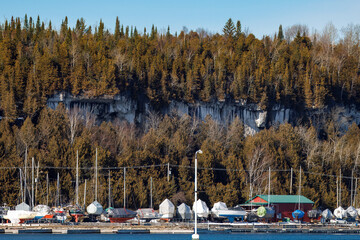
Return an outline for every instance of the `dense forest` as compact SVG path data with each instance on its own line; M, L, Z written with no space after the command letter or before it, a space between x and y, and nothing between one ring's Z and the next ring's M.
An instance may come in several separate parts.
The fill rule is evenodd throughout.
M94 29L79 18L74 28L69 27L66 17L58 31L53 29L51 21L46 25L38 17L36 21L26 16L22 19L14 18L0 25L0 103L2 119L0 123L0 172L1 186L0 203L15 204L21 202L19 166L23 176L25 155L30 168L32 156L40 167L36 193L37 203L46 203L46 175L50 180L50 202L55 205L57 173L60 177L62 202L74 201L74 188L76 156L78 150L81 167L81 196L84 189L84 180L88 180L87 204L93 200L93 169L97 147L100 170L99 202L107 206L107 182L110 169L113 202L116 207L122 205L123 167L127 167L126 174L128 206L132 208L149 206L150 176L154 182L154 202L156 207L165 197L177 202L192 203L194 154L200 148L205 153L199 156L200 198L210 204L221 200L231 206L240 203L257 194L267 193L267 170L271 168L271 194L297 194L300 166L302 170L302 194L315 201L316 207L335 207L337 203L337 185L341 185L341 202L345 205L360 201L352 189L358 188L357 180L352 181L349 176L358 177L358 159L360 155L360 130L354 123L345 134L341 134L336 123L330 121L321 133L311 126L292 126L288 124L273 127L251 136L244 137L244 126L238 118L226 126L209 118L203 121L179 115L160 116L155 113L149 114L146 126L139 126L120 121L108 122L97 125L91 114L85 116L74 110L67 110L60 104L56 111L46 108L46 99L57 91L92 97L129 92L134 98L139 94L146 95L155 109L175 100L190 102L201 101L205 102L230 100L256 103L264 110L277 103L302 109L319 109L332 104L359 104L360 82L360 27L352 24L343 29L343 38L337 38L335 27L329 23L321 33L310 34L306 26L294 26L283 30L281 25L276 34L258 39L252 34L242 30L240 21L227 20L222 33L211 34L202 30L171 34L170 29L162 33L154 26L141 32L135 27L123 26L116 20L114 33L110 33L101 21ZM291 168L293 168L293 185L291 186ZM171 169L168 182L168 163Z

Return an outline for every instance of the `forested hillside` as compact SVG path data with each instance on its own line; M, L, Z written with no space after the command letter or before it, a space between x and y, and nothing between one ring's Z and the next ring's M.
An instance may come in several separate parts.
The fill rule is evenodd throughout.
M358 187L357 182L345 177L358 176L358 159L360 155L360 131L356 123L342 136L336 123L330 121L321 132L310 126L279 125L245 138L243 123L237 118L228 127L209 118L204 121L174 114L169 116L150 115L145 127L117 121L96 125L91 115L81 118L76 112L66 110L61 103L55 111L45 107L48 96L60 91L91 97L129 92L134 98L139 94L144 94L155 109L175 100L192 103L196 101L211 102L230 100L256 103L264 110L275 104L301 109L319 109L335 103L359 105L360 83L359 73L360 56L359 39L360 27L349 25L343 32L343 38L336 39L334 26L329 25L320 33L311 35L301 26L289 29L284 33L281 25L277 34L258 39L253 35L242 31L240 22L234 24L230 18L221 34L210 34L202 30L171 34L170 29L162 34L155 28L140 31L134 27L123 26L117 19L114 33L108 31L102 22L96 28L88 27L83 19L79 19L75 27L70 29L66 17L58 31L54 30L50 21L46 26L38 17L36 21L26 17L5 21L0 28L0 106L2 111L0 125L0 172L1 186L0 203L14 204L20 202L20 171L10 167L23 168L26 149L29 167L31 156L40 164L39 181L36 192L39 203L46 203L46 173L50 176L51 201L55 203L56 176L60 173L62 202L73 202L76 158L78 149L81 166L81 194L83 194L84 180L88 179L87 204L93 200L93 166L97 147L101 171L99 201L106 206L107 198L107 179L110 170L114 203L118 206L122 205L123 167L139 167L126 169L128 204L130 208L149 206L150 177L154 178L154 203L159 204L165 197L191 204L193 191L193 164L195 150L202 149L205 154L199 155L200 173L200 198L210 203L221 200L231 206L240 203L254 195L267 192L267 173L269 166L272 170L272 194L297 194L300 165L302 169L302 193L316 202L316 206L336 207L336 184L341 185L343 205L350 205L351 199L360 200L349 191ZM170 182L167 181L167 163L171 166ZM290 190L291 168L293 168L293 186ZM341 171L344 178L336 180ZM20 123L15 120L20 117L25 120Z

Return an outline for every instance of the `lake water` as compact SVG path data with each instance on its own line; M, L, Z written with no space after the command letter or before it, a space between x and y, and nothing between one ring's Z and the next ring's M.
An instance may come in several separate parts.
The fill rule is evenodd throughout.
M13 240L34 240L32 239L41 240L49 239L62 240L80 240L84 239L89 240L96 240L100 239L103 240L117 240L121 239L132 240L191 240L191 235L185 234L142 234L138 235L116 234L81 234L77 235L71 234L59 234L61 235L53 234L19 234L15 235L11 234L0 234L0 239ZM199 236L201 240L216 240L214 239L229 240L241 239L252 240L289 240L287 239L296 240L307 240L311 239L320 240L327 240L331 239L335 240L344 240L359 239L360 235L348 235L336 234L332 235L314 234L204 234Z

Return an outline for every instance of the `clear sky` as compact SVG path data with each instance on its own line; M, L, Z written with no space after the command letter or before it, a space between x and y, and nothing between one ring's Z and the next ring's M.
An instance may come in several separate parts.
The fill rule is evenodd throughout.
M210 0L206 1L194 0L70 0L7 0L1 2L0 13L0 22L2 23L13 16L23 18L26 13L34 18L39 14L41 19L47 23L51 20L53 26L59 29L62 20L67 16L71 27L75 25L76 19L83 17L87 25L96 26L101 18L108 29L113 31L117 15L122 25L134 25L141 33L144 27L150 30L152 23L164 32L169 24L172 33L181 31L185 25L190 31L202 28L212 33L222 32L222 28L229 17L235 21L240 20L243 27L246 27L260 39L263 35L271 35L277 31L280 24L285 28L295 24L307 24L311 32L314 29L321 30L327 23L331 22L339 29L350 23L360 24L360 0L354 0L247 0Z

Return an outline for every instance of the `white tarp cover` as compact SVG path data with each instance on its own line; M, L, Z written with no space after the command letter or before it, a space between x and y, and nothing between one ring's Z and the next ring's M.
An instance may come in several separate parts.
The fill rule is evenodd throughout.
M196 205L194 201L193 207L193 211L195 214L195 206L197 206L197 213L198 217L203 218L207 218L209 214L209 209L206 204L205 202L200 199L198 199L198 202L197 200Z
M30 211L30 206L24 202L21 203L15 207L15 210L17 210Z
M136 211L140 218L159 218L159 213L157 212L152 208L141 208Z
M47 215L50 211L51 210L49 206L45 205L38 205L34 207L33 210L35 212L42 213L40 214Z
M357 215L357 210L352 206L351 206L347 208L345 212L346 212L347 217L351 218L355 218Z
M333 216L332 212L328 209L324 210L321 214L322 217L326 219L332 219L333 217Z
M98 215L102 214L103 210L103 208L101 204L99 202L95 201L94 202L90 204L87 208L88 215L89 214L94 215Z
M159 206L159 212L161 216L166 215L170 216L168 217L173 217L173 215L175 211L175 207L173 203L168 199L165 199Z
M218 202L214 204L212 209L210 210L213 212L217 210L228 210L226 203L222 202Z
M340 219L344 218L345 214L345 211L341 206L337 208L334 210L334 213L335 217Z
M177 207L177 213L180 218L184 220L190 220L192 215L192 212L190 206L189 206L184 203L183 203Z

